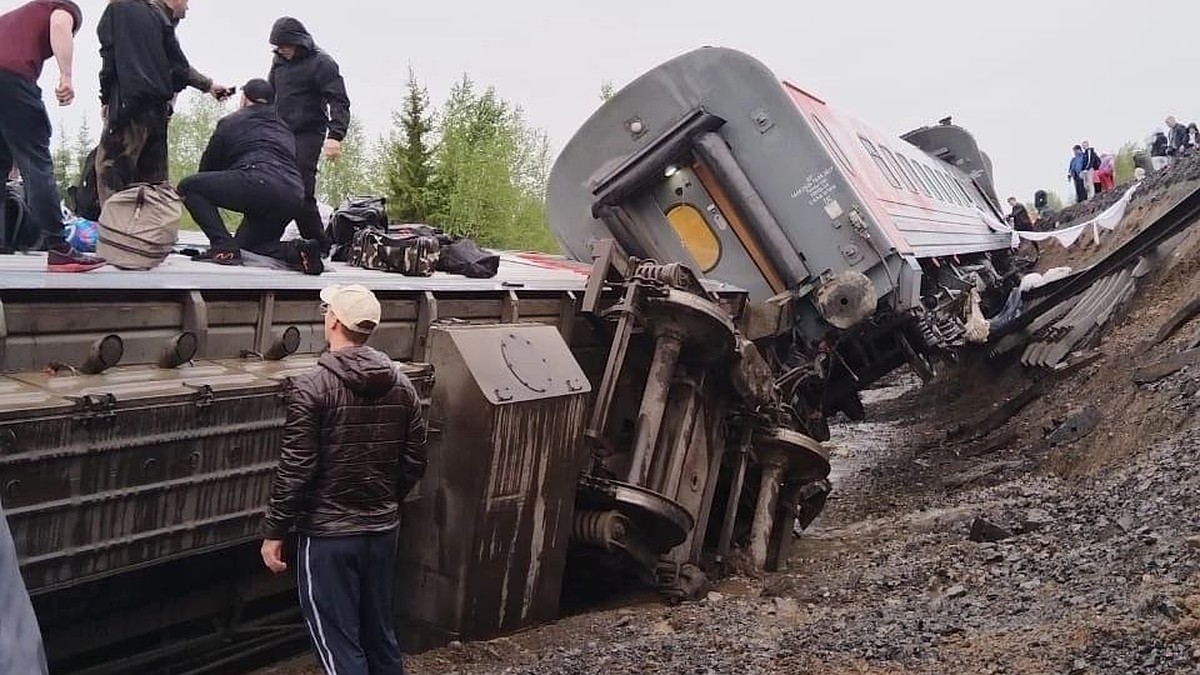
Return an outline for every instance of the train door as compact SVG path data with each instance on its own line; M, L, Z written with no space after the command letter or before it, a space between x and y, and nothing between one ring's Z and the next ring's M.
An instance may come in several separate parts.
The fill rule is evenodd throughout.
M762 261L764 256L756 255L760 262L756 263L751 253L756 248L753 243L747 246L737 232L739 224L729 207L722 208L692 167L668 168L666 179L650 192L655 210L663 214L671 228L664 234L673 235L673 246L697 272L710 279L727 283L747 290L753 298L763 299L773 296L783 288L782 282L772 278L775 274Z

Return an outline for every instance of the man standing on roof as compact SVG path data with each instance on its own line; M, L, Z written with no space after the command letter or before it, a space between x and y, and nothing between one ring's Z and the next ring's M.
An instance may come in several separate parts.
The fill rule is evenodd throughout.
M168 123L175 95L190 86L209 93L219 100L227 98L231 90L196 72L184 55L175 33L176 24L187 15L189 0L112 0L106 7L97 28L102 64L99 78L102 109L105 124L96 158L98 196L101 206L113 194L132 184L168 181Z
M347 132L350 121L350 103L338 65L330 55L317 47L312 37L300 21L290 17L281 17L272 27L270 38L276 56L271 67L268 79L275 89L278 113L295 135L298 168L305 185L304 204L296 220L302 238L319 240L324 251L330 248L316 200L316 184L319 161L322 155L333 161L341 154L341 143Z
M104 259L76 251L66 243L50 148L52 127L37 83L46 60L55 57L60 77L54 94L62 107L74 101L73 74L74 36L82 26L83 16L79 6L68 0L33 0L0 15L0 176L12 176L18 169L22 178L31 221L35 224L28 238L12 232L14 248L38 248L38 236L48 250L47 269L53 272L85 272L105 265ZM9 238L0 233L0 243Z
M412 383L386 355L365 344L381 320L381 305L372 291L359 285L325 287L320 295L328 351L320 356L317 368L292 379L281 452L266 511L261 555L265 566L273 573L285 572L284 540L294 528L299 535L294 554L300 603L314 647L327 674L403 675L402 658L394 630L392 606L401 503L425 472L427 431L420 399Z
M220 120L202 156L198 173L183 179L178 186L184 204L210 242L208 261L224 265L242 265L242 250L277 259L308 274L320 274L323 270L319 241L303 239L285 242L280 241L286 226L300 210L304 187L296 167L293 134L279 119L274 106L274 89L263 79L253 79L245 84L240 109ZM244 217L235 235L230 235L219 212L220 208L242 213Z

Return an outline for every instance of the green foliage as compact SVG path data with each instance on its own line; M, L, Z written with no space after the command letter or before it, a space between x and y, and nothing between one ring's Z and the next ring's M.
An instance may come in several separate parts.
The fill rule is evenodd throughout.
M427 89L421 86L410 68L404 107L401 112L393 114L393 128L388 139L383 142L380 153L386 165L384 171L387 190L389 217L400 222L420 223L428 221L433 200L429 187L433 171L433 152L431 135L434 128Z
M615 96L616 90L612 82L608 80L606 80L601 83L599 94L600 101L607 101Z
M1121 147L1116 156L1116 162L1114 179L1117 185L1122 185L1131 182L1134 178L1136 166L1134 155L1139 149L1138 145L1132 142L1127 142Z
M169 179L176 184L185 177L197 173L201 157L220 119L235 110L232 106L217 101L209 96L190 91L180 97L176 104L169 128Z
M378 194L380 186L378 160L377 154L368 142L360 122L352 118L345 137L342 142L342 153L336 160L322 159L318 175L317 192L318 199L335 208L348 196L355 195Z
M66 196L67 188L72 184L72 177L73 153L67 141L67 135L64 128L60 123L58 134L58 141L52 153L53 171L60 195Z
M1064 208L1064 202L1061 196L1055 191L1047 191L1047 204L1050 210L1057 212Z
M66 128L60 122L57 142L52 154L52 158L55 178L61 196L66 197L68 187L77 185L83 170L83 165L88 155L95 146L95 142L92 138L89 126L85 118L81 123L74 138L70 138Z
M521 109L500 98L492 87L480 92L465 75L452 89L441 118L440 141L434 156L431 220L451 232L473 238L486 247L557 251L557 246L546 224L544 200L551 153L546 135L527 126Z

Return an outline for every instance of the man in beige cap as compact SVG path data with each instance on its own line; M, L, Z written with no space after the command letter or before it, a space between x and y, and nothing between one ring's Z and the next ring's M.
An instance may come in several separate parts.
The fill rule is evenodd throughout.
M328 351L320 356L317 369L293 379L281 455L272 486L263 529L262 559L271 572L285 572L284 539L294 529L299 535L293 555L301 605L317 655L328 674L401 675L404 670L391 616L400 503L424 473L426 462L426 428L418 395L408 378L398 371L389 357L365 344L381 320L381 305L373 293L363 286L329 286L320 293Z

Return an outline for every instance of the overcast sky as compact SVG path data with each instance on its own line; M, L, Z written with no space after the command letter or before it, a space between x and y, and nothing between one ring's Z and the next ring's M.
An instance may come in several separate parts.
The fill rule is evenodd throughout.
M304 21L320 45L340 62L356 114L374 137L385 130L402 98L409 63L438 103L463 72L524 108L531 123L546 130L558 149L599 104L600 82L610 80L618 87L666 59L705 44L747 51L786 78L882 130L898 134L948 115L973 132L995 164L998 191L1031 201L1034 190L1045 187L1067 195L1066 168L1072 144L1085 139L1101 149L1115 151L1126 140L1142 141L1172 113L1185 122L1200 118L1193 36L1200 21L1200 4L1192 0L1141 0L1135 3L1106 0L1008 0L1002 3L961 0L860 1L762 0L735 4L732 0L663 1L463 0L192 0L190 13L178 34L194 66L227 85L265 74L271 58L267 38L272 20L286 13ZM53 119L74 128L87 115L98 128L96 22L105 2L80 0L86 23L79 36L75 78L80 101L65 110L51 104L55 67L48 63L42 82ZM0 0L0 8L16 6L16 0Z

